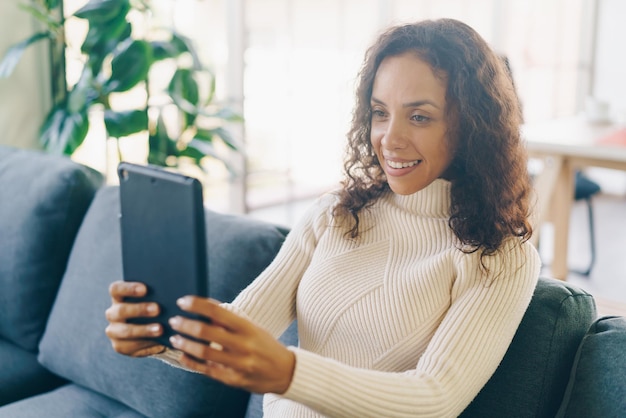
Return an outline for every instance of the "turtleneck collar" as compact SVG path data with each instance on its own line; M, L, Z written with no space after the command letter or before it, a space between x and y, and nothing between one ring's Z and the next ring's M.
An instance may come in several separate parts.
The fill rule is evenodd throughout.
M426 187L410 195L400 195L389 191L389 198L391 203L411 213L416 215L434 218L449 218L451 200L450 195L451 184L449 180L437 179Z

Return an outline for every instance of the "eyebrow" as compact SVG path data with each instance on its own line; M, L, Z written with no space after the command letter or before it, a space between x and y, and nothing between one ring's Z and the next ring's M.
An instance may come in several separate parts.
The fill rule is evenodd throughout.
M424 105L430 105L438 109L441 107L432 101L428 100L424 99L426 100L418 100L416 101L403 104L403 107L407 108L412 107L418 107ZM376 103L384 105L385 103L382 101L372 96L371 101Z

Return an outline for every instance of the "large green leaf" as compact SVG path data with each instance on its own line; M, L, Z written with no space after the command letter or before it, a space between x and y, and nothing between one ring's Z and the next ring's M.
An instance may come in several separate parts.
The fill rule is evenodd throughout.
M176 34L173 34L170 40L166 41L155 41L151 42L153 49L153 55L155 60L160 60L177 57L182 54L189 51L187 44L180 39Z
M105 23L119 16L125 16L131 8L129 0L90 0L88 3L76 12L74 14L76 17L89 20L90 23Z
M86 112L73 113L69 113L64 106L58 106L50 112L42 128L40 140L45 149L53 153L71 155L83 142L87 134L89 127L89 120Z
M129 39L120 46L120 50L116 52L111 63L111 76L105 85L104 92L121 92L129 90L135 86L140 82L146 80L150 67L153 62L151 46L148 42L141 40L133 40Z
M59 5L61 0L45 0L45 4L46 8L50 10L50 9L57 8Z
M194 71L187 69L178 69L173 76L168 86L168 92L171 97L175 98L175 103L186 102L192 107L193 111L187 112L183 107L184 119L183 129L184 129L194 123L197 114L196 109L199 102L199 91L198 84L194 77Z
M9 77L12 73L19 62L26 48L35 43L43 39L47 39L51 36L49 32L39 32L20 42L14 45L8 49L0 64L0 78Z
M210 130L198 128L194 134L194 138L202 141L208 143L213 143L214 137L212 130Z
M119 43L130 37L132 29L131 25L123 14L109 21L106 25L90 24L86 37L81 47L81 51L89 56L89 60L93 60L94 55L102 60L107 54L112 52Z
M148 129L148 116L147 109L140 110L134 110L117 112L112 110L106 110L104 114L104 121L108 134L112 137L119 138L143 131Z
M108 55L113 52L118 45L123 44L124 41L130 38L132 31L132 27L129 22L123 21L119 27L115 27L109 33L110 37L102 37L93 47L91 52L88 56L88 65L91 67L94 74L98 74L102 70L102 65Z

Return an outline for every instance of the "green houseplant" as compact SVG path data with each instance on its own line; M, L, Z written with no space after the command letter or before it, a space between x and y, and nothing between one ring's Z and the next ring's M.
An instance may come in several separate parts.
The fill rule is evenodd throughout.
M136 29L137 16L149 16L150 2L139 0L90 0L71 16L64 17L62 0L31 0L20 6L43 23L43 30L10 48L0 63L0 77L8 77L16 66L24 50L34 43L47 39L51 41L53 52L69 48L65 39L64 27L67 19L84 19L89 27L79 53L84 65L78 81L70 87L66 81L64 53L56 54L62 58L52 62L53 105L41 129L40 141L45 149L57 153L72 154L83 142L89 129L89 112L96 107L102 110L107 136L118 139L143 131L148 131L148 163L166 166L176 166L181 157L191 158L202 169L201 161L207 156L216 158L230 167L223 153L218 152L215 145L220 142L232 150L242 153L242 148L226 127L230 123L239 123L243 119L229 107L215 103L215 77L211 70L201 63L191 41L171 28ZM142 88L145 101L130 108L115 109L111 99L115 96ZM153 78L159 80L165 87L154 89ZM167 79L163 84L164 73Z

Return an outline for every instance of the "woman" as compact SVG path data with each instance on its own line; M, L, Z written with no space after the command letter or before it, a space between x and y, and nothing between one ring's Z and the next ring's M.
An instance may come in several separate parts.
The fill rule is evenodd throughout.
M135 356L153 355L234 386L267 395L263 406L267 417L353 416L357 417L458 416L493 374L505 353L529 303L539 274L539 257L527 240L532 232L528 219L530 183L526 172L526 158L519 134L520 112L515 91L502 63L477 33L459 21L442 19L391 28L368 50L360 76L345 168L346 178L340 191L321 197L289 235L274 262L229 305L191 296L180 299L182 309L211 319L211 324L178 317L171 320L173 328L196 339L173 337L173 351L140 338L158 335L161 327L125 324L127 318L156 315L155 305L123 303L124 297L144 295L144 285L116 282L110 287L114 305L107 310L107 334L118 352ZM276 339L297 316L301 347L283 347Z

